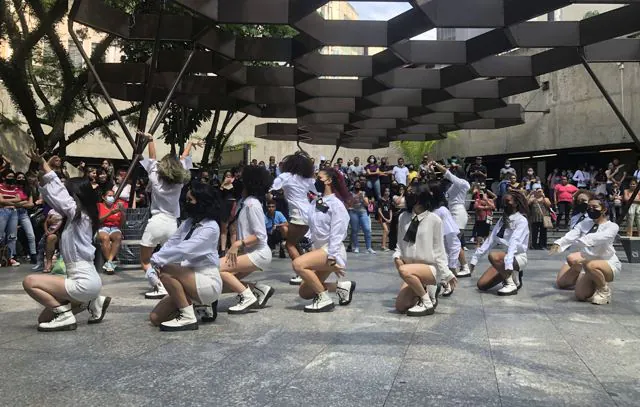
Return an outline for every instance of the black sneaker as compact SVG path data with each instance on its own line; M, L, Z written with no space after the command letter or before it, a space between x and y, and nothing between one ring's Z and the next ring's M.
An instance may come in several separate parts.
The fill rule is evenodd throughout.
M38 264L38 259L36 254L32 254L31 256L30 254L30 263L34 265Z
M283 259L286 258L286 254L285 253L284 248L280 247L279 256L279 258Z

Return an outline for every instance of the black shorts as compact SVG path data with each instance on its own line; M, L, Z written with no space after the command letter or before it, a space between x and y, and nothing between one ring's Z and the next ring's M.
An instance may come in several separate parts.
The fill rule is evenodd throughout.
M476 220L475 225L476 236L479 237L485 238L489 236L490 230L490 225L485 221L487 220Z

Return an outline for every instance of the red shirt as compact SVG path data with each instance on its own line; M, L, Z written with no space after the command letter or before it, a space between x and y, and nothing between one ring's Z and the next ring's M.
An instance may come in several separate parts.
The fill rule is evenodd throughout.
M556 192L557 202L573 202L573 194L578 191L577 187L571 184L564 185L560 184L556 184L554 188Z
M0 182L0 193L4 199L11 199L17 196L22 200L27 200L28 198L22 189L16 186L10 186ZM9 208L13 208L13 206L6 206Z
M120 227L122 220L122 215L121 211L111 215L102 221L101 226L108 227ZM105 203L100 202L98 205L99 217L101 218L109 213L115 206L107 207ZM116 205L118 204L113 204Z

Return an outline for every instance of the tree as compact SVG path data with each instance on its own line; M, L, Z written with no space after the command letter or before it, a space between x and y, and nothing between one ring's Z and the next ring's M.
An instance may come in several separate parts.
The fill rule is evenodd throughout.
M422 162L422 157L430 152L438 141L400 141L395 143L396 145L402 153L403 157L407 163L411 163L417 165Z
M102 118L95 107L98 98L87 94L88 69L75 66L56 29L67 14L68 0L6 0L0 12L0 38L7 38L13 54L7 59L0 58L0 77L12 100L28 125L37 147L42 151L55 151L63 155L68 144L75 142L100 129L110 138L115 137L106 127L117 118L114 114ZM116 43L113 35L105 35L94 47L90 57L92 63L97 63L103 58L107 49ZM69 135L66 134L66 124L86 115L93 114L94 120ZM123 9L128 9L144 1L111 0L110 4ZM140 105L134 104L120 111L121 116L125 116L139 111ZM78 29L79 36L86 35L86 29Z
M600 14L600 12L596 10L594 10L586 12L583 18L583 19L587 19L598 15Z

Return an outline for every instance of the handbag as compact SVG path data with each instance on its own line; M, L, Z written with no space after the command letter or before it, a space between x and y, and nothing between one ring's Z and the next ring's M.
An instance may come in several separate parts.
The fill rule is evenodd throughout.
M543 218L543 225L545 229L552 229L553 227L553 223L551 217L552 216L544 215Z

